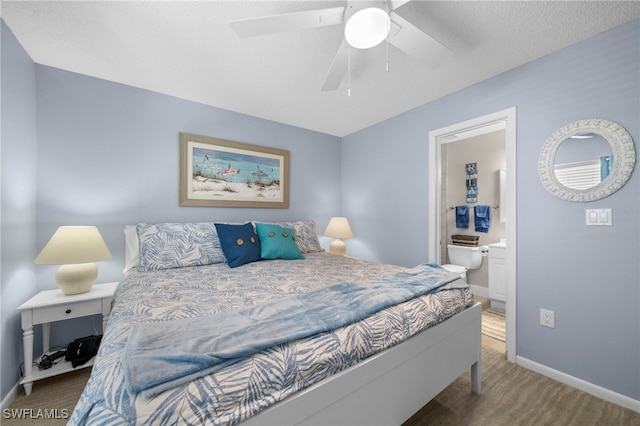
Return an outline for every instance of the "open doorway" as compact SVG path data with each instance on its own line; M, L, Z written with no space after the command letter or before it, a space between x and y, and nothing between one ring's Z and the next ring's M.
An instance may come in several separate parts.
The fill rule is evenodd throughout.
M516 353L516 223L516 108L508 109L432 131L429 134L429 262L442 263L442 212L450 207L442 204L442 146L454 138L462 138L481 135L493 132L498 128L504 129L505 147L505 182L504 201L500 206L506 221L505 225L506 253L506 301L505 305L506 319L506 343L507 359L511 362L515 362Z

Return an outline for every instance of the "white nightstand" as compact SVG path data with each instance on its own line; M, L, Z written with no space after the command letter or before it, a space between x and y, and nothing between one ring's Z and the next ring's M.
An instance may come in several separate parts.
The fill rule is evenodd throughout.
M102 314L103 322L102 327L104 331L111 310L112 298L119 283L116 282L94 285L89 292L66 296L60 289L41 291L16 309L21 311L22 319L24 354L24 377L20 382L24 387L26 395L31 395L33 381L65 373L74 370L70 362L62 361L45 370L33 369L33 325L42 324L43 346L43 354L49 350L50 336L50 323L52 322L98 314ZM78 368L94 365L92 359Z

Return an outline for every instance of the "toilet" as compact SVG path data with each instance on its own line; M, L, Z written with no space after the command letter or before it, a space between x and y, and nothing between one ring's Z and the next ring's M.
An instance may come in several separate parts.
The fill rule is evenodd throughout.
M459 274L462 279L466 281L467 279L467 270L472 269L477 269L481 266L483 257L487 255L488 251L488 247L486 246L476 247L462 246L450 244L447 247L449 258L451 264L442 265L443 269Z

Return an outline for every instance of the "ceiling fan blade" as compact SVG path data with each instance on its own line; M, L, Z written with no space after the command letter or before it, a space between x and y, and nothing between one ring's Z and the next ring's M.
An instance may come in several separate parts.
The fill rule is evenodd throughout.
M398 8L411 1L412 0L390 0L389 3L390 7L389 8L390 10L394 10Z
M400 28L396 31L392 30L387 38L389 42L403 51L431 68L435 68L443 62L449 57L453 55L453 52L443 45L404 19L394 12L389 12L390 19Z
M320 91L332 91L337 89L340 85L347 71L348 65L348 53L349 45L344 38L341 44L337 51L327 75Z
M229 24L239 37L249 37L289 31L302 30L320 27L335 25L343 23L344 7L336 7L323 9L276 15L271 16L230 21Z

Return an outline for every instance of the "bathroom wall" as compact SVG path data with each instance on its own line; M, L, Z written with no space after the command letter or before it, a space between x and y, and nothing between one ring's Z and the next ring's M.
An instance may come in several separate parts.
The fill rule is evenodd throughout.
M443 184L444 205L446 213L441 219L441 223L446 223L446 233L442 234L443 245L451 243L451 235L459 234L479 236L479 245L485 245L496 242L505 237L506 222L499 222L499 210L493 207L497 205L499 209L499 170L506 167L505 148L505 130L499 131L477 136L446 144L446 158L442 159L446 166L442 168L445 175L446 189ZM476 232L474 228L474 212L473 207L479 204L491 205L491 224L487 233ZM466 201L466 174L465 167L466 163L476 163L477 171L477 203L470 203ZM488 258L484 258L481 267L476 270L469 270L467 274L467 281L471 284L483 287L488 287ZM456 228L455 211L449 207L463 205L469 206L469 227L465 229ZM446 263L452 263L447 255Z

